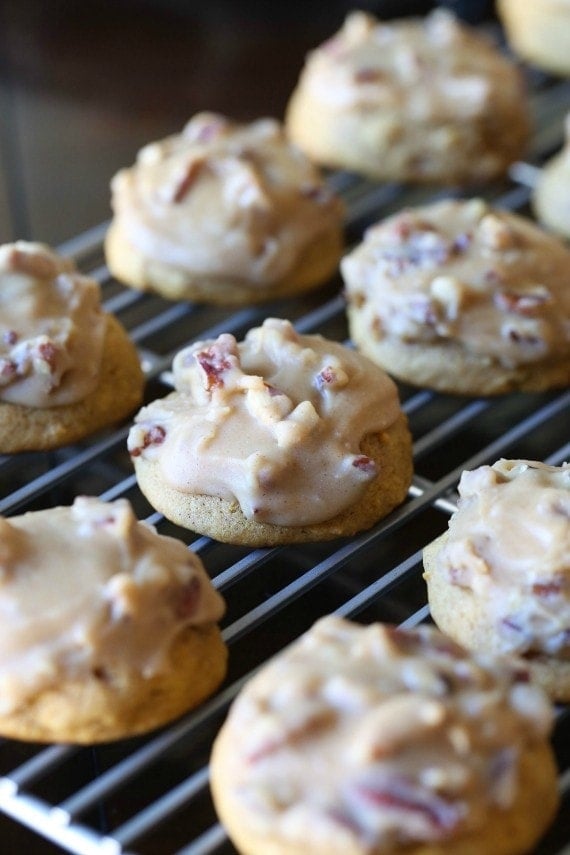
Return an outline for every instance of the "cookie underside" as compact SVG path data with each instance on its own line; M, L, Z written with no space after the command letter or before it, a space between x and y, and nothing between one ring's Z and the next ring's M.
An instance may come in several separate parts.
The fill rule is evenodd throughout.
M196 274L177 266L153 260L142 253L129 240L115 221L108 231L105 241L105 252L110 271L118 280L131 287L144 291L153 291L169 300L188 300L226 306L250 305L284 297L290 297L310 291L320 286L335 272L343 250L343 236L340 228L332 229L318 238L301 253L296 265L284 279L264 284L249 283L246 279L231 276Z
M378 180L475 184L489 181L503 174L514 160L522 156L528 137L528 123L518 104L514 106L511 114L500 117L494 115L469 122L448 120L443 124L441 119L414 124L403 114L380 108L364 107L343 113L312 98L301 87L293 93L287 109L286 123L292 139L314 161L328 167L352 170Z
M486 601L477 597L472 590L452 584L437 570L436 557L449 537L446 532L426 547L423 556L431 615L437 626L454 640L470 650L484 651L494 654L501 654L496 640L495 629L488 623ZM570 660L544 654L531 653L521 656L527 666L532 680L543 688L546 693L555 701L570 701Z
M428 343L406 342L386 338L374 339L369 330L360 321L358 308L348 307L348 313L351 338L361 352L397 379L415 386L429 388L439 392L463 395L497 395L516 391L541 392L557 388L563 388L570 384L570 360L532 362L511 368L504 366L497 360L471 353L456 342Z
M412 476L412 452L411 439L405 415L401 414L395 424L379 435L365 437L361 446L362 452L375 460L379 474L357 503L328 521L304 526L282 526L254 521L245 517L236 501L232 502L215 496L185 494L167 485L163 481L158 463L146 460L141 456L133 459L140 489L152 505L169 519L181 526L223 542L251 546L271 546L281 544L319 541L352 535L370 527L404 501Z
M119 661L111 666L97 669L82 679L71 679L39 692L9 715L0 715L0 734L6 737L35 742L58 742L80 744L98 743L134 736L158 727L176 718L200 703L214 691L225 676L227 651L217 625L186 627L174 640L168 653L167 667L155 676L145 678L137 671Z

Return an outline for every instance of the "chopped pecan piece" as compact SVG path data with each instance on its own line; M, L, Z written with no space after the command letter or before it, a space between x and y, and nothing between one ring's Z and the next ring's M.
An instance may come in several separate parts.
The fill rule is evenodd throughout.
M542 339L537 335L525 330L519 329L515 327L510 327L506 329L506 336L514 343L523 346L534 347L542 344Z
M15 247L11 250L7 260L8 268L17 272L40 278L52 278L56 276L58 272L57 264L46 254L39 252L25 252Z
M481 241L488 248L495 251L510 249L517 245L517 236L509 224L505 222L496 214L491 213L484 216L479 223L478 230Z
M427 789L422 788L412 782L395 776L376 783L361 783L356 786L355 793L357 799L371 806L395 811L399 813L414 815L425 823L431 833L440 836L454 828L461 818L461 812L458 806Z
M348 382L348 377L345 371L341 367L336 368L331 365L327 365L318 374L316 379L318 388L327 388L336 389L345 387Z
M132 457L139 457L145 449L151 446L162 444L166 436L166 432L163 426L158 425L154 425L142 432L142 443L129 450Z
M183 586L181 590L177 591L173 603L176 616L181 619L188 619L192 617L196 610L200 598L201 590L200 580L196 577L194 577Z
M301 196L314 202L319 205L327 205L333 198L333 193L326 185L308 184L301 185L300 192Z
M222 134L229 126L229 122L225 117L215 114L202 114L190 122L186 127L184 133L194 141L200 143L207 143L213 140Z
M550 294L546 288L538 288L533 290L523 291L506 290L494 293L494 302L498 309L502 311L509 312L525 316L535 316L541 308L550 302Z
M407 313L411 319L422 325L435 326L440 319L439 307L435 301L417 294L408 304Z
M50 370L54 369L59 351L59 349L52 341L43 341L38 344L37 349L38 358L42 361L46 363Z
M280 750L307 737L315 730L331 726L336 719L337 714L332 708L324 704L307 702L299 704L291 713L291 719L286 725L284 721L278 730L271 728L271 735L255 740L258 744L247 754L248 763L255 763L262 760Z
M532 593L539 597L543 597L558 596L563 592L564 588L562 581L553 581L546 583L534 583L532 586Z
M473 237L471 232L464 232L456 237L453 241L452 248L454 252L459 253L466 251L468 249L472 242Z
M9 346L16 344L19 338L18 333L14 330L6 330L3 334L2 339L5 344Z
M373 459L365 455L358 455L352 462L352 466L357 469L372 477L376 475L377 470L376 465Z
M354 74L354 79L356 83L375 83L386 79L386 74L382 69L366 66L356 70Z
M172 202L177 204L183 201L186 197L189 191L206 164L206 158L192 158L187 164L183 174L176 186L172 198Z
M215 344L207 348L194 354L196 360L204 373L206 391L209 391L216 387L221 388L224 384L222 377L223 373L231 368L232 364L228 357L228 353L220 347Z
M2 358L0 361L0 386L4 386L9 384L14 379L18 372L17 365L13 360L6 358Z

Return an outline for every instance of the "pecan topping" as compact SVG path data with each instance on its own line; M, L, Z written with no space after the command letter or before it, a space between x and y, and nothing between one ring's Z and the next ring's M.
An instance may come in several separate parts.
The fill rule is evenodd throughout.
M315 730L331 726L336 719L336 712L332 708L318 702L308 701L297 706L296 710L292 713L291 721L277 729L270 723L270 733L264 738L256 739L257 745L247 755L247 760L251 763L255 763L269 756L291 744L299 741L307 737Z
M381 809L388 809L413 815L425 822L431 833L442 835L455 827L460 820L461 814L458 806L408 780L394 776L392 779L376 783L358 784L355 789L355 796L360 800L372 806L376 806Z
M2 358L0 361L0 385L6 385L12 381L17 374L17 365L12 359Z
M2 338L4 343L9 346L16 344L19 338L18 333L14 330L8 330L4 332Z
M27 252L13 247L10 252L7 261L8 268L14 271L35 277L48 279L56 276L58 272L57 264L47 255L36 252Z
M139 457L145 449L151 446L162 444L166 436L166 432L163 426L158 425L154 425L142 433L142 443L129 450L132 457Z
M564 586L561 581L554 581L547 583L536 583L532 585L532 593L540 597L547 597L560 595L563 592Z
M212 346L194 354L197 361L205 376L205 387L208 392L216 387L220 388L223 387L224 383L221 375L232 367L232 363L228 358L228 354L219 347L212 345Z
M319 205L324 205L330 203L333 198L333 192L325 185L305 184L301 186L300 191L301 196L314 202Z
M439 234L435 228L428 224L424 225L416 223L400 246L392 247L387 247L382 251L381 255L388 264L388 271L393 275L397 275L412 267L437 267L445 264L456 251L452 243L447 240L443 235ZM400 227L405 230L409 227L404 224Z
M546 288L537 288L539 289L518 292L513 290L506 290L495 293L494 298L494 302L497 308L502 311L509 312L525 316L533 316L537 314L541 308L550 302L550 295Z
M365 455L360 455L355 457L352 464L355 468L363 472L371 477L375 476L377 471L376 465L373 459Z
M386 79L386 73L380 69L372 67L362 67L354 72L354 79L356 83L375 83Z
M506 330L507 337L513 342L522 346L527 346L532 347L540 345L543 342L539 336L525 330L518 329L514 327L511 327Z
M331 365L326 365L317 376L317 386L320 388L327 388L337 389L345 387L348 382L348 377L346 373L343 369L335 367Z
M38 344L37 351L39 358L46 363L50 370L54 369L59 350L51 341L43 341Z
M190 619L195 612L201 595L201 586L198 578L194 577L182 587L182 589L176 592L174 606L176 617L183 619L185 618Z
M207 163L206 158L192 158L187 164L184 172L174 191L172 199L173 203L178 204L184 200L197 178Z
M222 116L213 114L201 114L192 121L185 128L184 135L188 136L196 142L201 143L208 143L220 136L224 130L228 129L228 122L226 118Z
M484 246L496 251L510 249L517 245L517 237L515 233L508 223L504 222L497 214L487 214L481 220L478 226L480 238Z

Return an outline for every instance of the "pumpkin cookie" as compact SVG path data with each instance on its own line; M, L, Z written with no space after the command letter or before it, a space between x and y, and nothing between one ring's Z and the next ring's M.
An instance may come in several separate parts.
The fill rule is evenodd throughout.
M431 626L405 630L378 624L364 627L330 616L318 622L307 634L268 664L246 685L232 706L214 745L211 763L211 783L216 809L238 851L250 855L431 855L516 855L529 852L552 818L558 802L556 769L548 738L553 713L541 690L524 682L524 672L510 661L470 655Z
M520 71L483 36L457 21L450 12L438 8L424 19L404 19L382 23L363 11L349 14L340 32L310 53L286 112L286 126L291 139L318 164L356 171L375 179L402 181L460 183L486 182L503 174L525 149L529 128L528 110Z
M555 467L532 461L500 460L494 464L463 473L459 486L460 506L449 522L449 530L426 548L424 554L425 573L432 616L440 628L457 641L472 650L523 656L533 677L555 699L570 702L570 464Z
M122 282L138 289L155 291L168 299L184 299L226 305L251 304L302 293L321 285L336 270L343 246L342 228L343 206L305 156L288 142L277 120L263 119L244 126L212 113L200 113L188 122L182 133L142 148L133 167L121 170L112 181L114 218L106 239L106 254L110 271Z
M140 410L127 440L140 488L152 505L174 522L218 540L247 545L266 545L328 539L353 534L374 524L405 499L412 474L411 439L395 386L383 371L356 352L317 335L299 335L288 321L268 319L239 343L227 333L212 341L199 342L177 354L173 367L176 391Z
M62 258L45 245L20 241L0 247L0 453L47 450L77 441L124 418L141 403L144 380L136 349L117 319L101 310L99 283L78 273L71 261Z
M223 613L223 600L213 588L200 560L180 541L159 535L152 527L137 521L127 501L106 503L94 498L79 497L71 507L59 507L0 520L2 563L0 602L0 733L5 736L37 742L93 743L132 736L162 725L203 701L217 686L225 674L226 650L216 623Z
M481 199L464 201L446 200L413 210L405 210L368 229L361 244L342 261L341 269L345 282L350 336L362 352L400 380L439 391L467 395L491 395L515 391L542 391L570 384L570 251L559 239L545 233L529 220L515 214L492 208Z

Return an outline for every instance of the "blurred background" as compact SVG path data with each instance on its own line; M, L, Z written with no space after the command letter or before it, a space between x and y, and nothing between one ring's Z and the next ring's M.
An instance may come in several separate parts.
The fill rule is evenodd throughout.
M439 4L414 0L363 0L354 3L341 0L289 0L283 3L259 0L154 0L0 0L0 243L18 239L36 239L55 245L109 218L109 180L118 169L131 163L141 145L179 131L192 114L203 109L223 112L236 119L249 120L265 115L281 118L307 51L333 34L351 8L363 9L385 18L424 13L435 5L446 5L470 22L479 22L492 14L492 3L481 0L463 0Z

